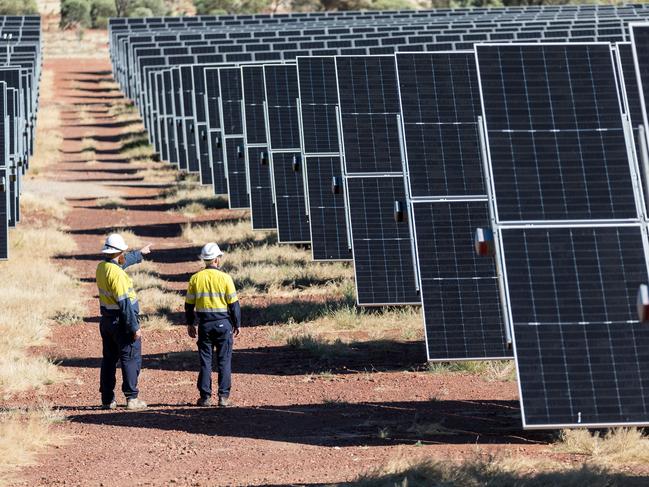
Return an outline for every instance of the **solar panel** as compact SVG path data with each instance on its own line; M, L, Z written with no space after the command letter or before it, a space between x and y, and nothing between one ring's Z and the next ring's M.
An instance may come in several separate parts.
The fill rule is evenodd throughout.
M297 101L299 94L297 83L297 70L295 65L264 65L265 103L267 135L270 157L278 236L278 242L286 243L311 242L304 187L304 164L301 154L301 143L299 127L299 114Z
M347 174L359 173L402 172L402 164L397 115L400 111L394 56L367 56L365 57L340 57L336 58L344 154L345 167Z
M207 123L209 132L208 141L210 157L210 164L212 171L212 182L215 194L220 195L227 194L227 184L226 173L223 156L223 149L221 125L219 110L220 101L219 74L219 69L205 69L204 77L205 79L205 99L207 119Z
M345 179L350 211L350 221L352 228L352 240L358 304L365 305L420 303L417 291L409 226L407 222L396 222L393 216L395 202L405 202L406 198L403 177L399 176L361 176Z
M648 423L647 401L649 358L642 346L649 337L649 328L638 322L635 300L639 284L647 280L646 239L635 198L633 159L627 151L610 46L602 43L582 44L514 45L476 45L492 193L490 201L495 218L494 227L499 243L497 257L502 260L507 307L519 377L524 426L530 428Z
M192 67L192 81L194 89L192 100L195 126L195 141L198 152L198 159L200 171L201 184L206 185L212 185L212 171L210 163L209 136L207 122L207 117L205 107L205 95L204 66L196 65Z
M248 186L245 165L245 151L243 139L242 97L243 98L240 67L219 68L220 111L221 123L225 145L224 158L227 177L229 205L231 209L249 208Z
M186 171L188 168L186 151L184 149L186 142L185 137L185 133L181 117L182 111L182 94L180 78L180 71L179 67L171 68L171 86L172 108L172 121L169 128L174 132L173 137L175 145L169 149L174 152L180 169Z
M8 128L6 123L7 115L7 85L4 81L0 83L0 149L0 181L0 260L8 259L9 255L9 249L8 230L10 202L9 196L9 184L7 168L8 148L6 142L8 134Z
M415 271L413 242L410 237L410 219L404 215L404 222L395 222L395 206L406 204L399 125L400 108L396 68L394 56L362 56L358 57L336 57L336 65L341 119L347 204L357 289L357 301L359 305L415 304L420 302Z
M306 187L312 240L312 255L314 260L351 260L351 245L349 241L343 185L338 184L334 193L331 182L336 181L342 182L342 166L337 116L338 96L335 61L334 57L302 57L297 59L301 123L303 134L303 152L307 174L307 183Z
M264 109L265 99L264 77L263 66L241 66L244 102L244 125L246 148L246 170L248 174L252 228L258 230L276 228L276 213L273 198L271 168L266 133L265 113Z
M16 226L18 219L19 196L16 145L16 125L19 114L17 112L18 90L9 87L6 91L6 107L7 143L7 150L9 157L7 161L7 170L9 193L8 224L11 228Z
M197 143L193 118L194 112L194 94L195 88L193 78L193 74L192 65L179 67L180 71L181 94L180 99L181 103L180 112L180 117L182 125L182 130L184 134L184 146L179 149L184 150L188 171L194 173L200 173L200 163L198 154Z
M647 128L649 119L647 112L647 106L649 98L649 61L649 54L647 48L649 45L649 23L630 23L630 30L636 73L636 78L639 88L639 99L642 112L641 113L644 127Z
M640 145L642 142L639 126L643 124L642 107L633 56L633 49L631 43L616 43L616 55L618 70L618 77L622 90L621 97L624 103L624 111L627 115L629 122L631 126L636 158L640 163L640 158L641 150ZM647 177L641 164L638 165L643 182L642 190L646 192L646 183ZM649 211L649 206L647 206L647 198L645 198L645 206Z
M490 221L478 133L478 118L481 108L474 52L454 52L396 54L403 124L408 186L414 220L413 227L429 360L460 360L508 357L507 342L501 308L496 269L493 260L477 256L473 247L473 236L476 229L490 227Z

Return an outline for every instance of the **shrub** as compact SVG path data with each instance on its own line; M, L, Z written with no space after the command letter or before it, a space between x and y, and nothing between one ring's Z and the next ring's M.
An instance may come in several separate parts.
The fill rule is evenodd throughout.
M61 0L61 17L60 26L62 29L66 29L77 26L84 27L88 27L91 25L90 10L90 6L87 0Z
M268 0L194 0L194 4L198 15L217 15L225 13L257 13L262 11L268 6L269 2Z
M35 0L0 0L0 15L25 15L34 14L38 13L38 8Z
M151 9L144 7L138 7L129 12L129 17L151 17L154 15Z
M92 27L103 29L107 27L108 23L108 18L116 16L116 8L113 0L92 0L92 3L90 13L92 21Z

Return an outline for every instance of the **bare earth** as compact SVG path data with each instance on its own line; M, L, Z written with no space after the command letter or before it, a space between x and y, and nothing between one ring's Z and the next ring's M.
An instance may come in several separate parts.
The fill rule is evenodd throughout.
M47 60L45 68L56 70L57 102L61 103L64 145L57 164L43 176L55 189L58 180L74 208L65 221L80 248L76 254L59 260L81 278L88 305L84 324L56 327L49 347L39 352L58 359L71 381L47 387L44 399L65 412L68 420L56 426L69 438L64 445L41 454L39 464L22 470L15 485L230 485L266 485L309 484L351 481L360 474L382 466L399 457L468 458L480 452L501 452L539 457L552 455L547 445L553 438L547 433L521 431L515 382L489 382L477 376L423 372L424 354L423 343L395 343L392 353L361 346L327 375L307 355L269 339L270 327L255 322L264 302L244 303L244 331L235 343L233 399L238 407L230 409L195 408L197 359L182 322L182 290L190 274L198 269L195 257L198 251L179 236L184 217L170 212L157 196L162 187L146 184L133 174L139 163L121 159L117 150L122 130L107 112L112 103L124 103L117 91L97 89L99 80L111 78L108 59ZM129 413L121 406L115 413L97 410L100 352L94 272L101 240L112 228L128 226L144 241L152 242L156 251L151 256L170 288L178 290L177 330L144 334L144 368L141 379L141 395L152 407L146 412ZM127 211L97 208L96 198L105 194L119 195L131 206ZM81 138L92 135L98 139L97 165L84 162L81 152ZM229 210L213 210L198 220L228 219ZM89 105L92 121L78 122L81 105ZM36 396L26 395L12 401L12 407L35 402Z

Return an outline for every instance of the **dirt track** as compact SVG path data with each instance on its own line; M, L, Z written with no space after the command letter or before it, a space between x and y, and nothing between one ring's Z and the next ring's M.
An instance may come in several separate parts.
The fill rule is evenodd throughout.
M179 290L177 311L182 309L182 290L189 275L197 269L197 249L180 238L180 225L186 220L159 202L160 185L149 185L132 173L139 163L121 159L117 149L123 130L107 112L111 104L123 102L116 91L97 91L97 81L111 77L107 59L47 60L45 68L56 70L57 102L61 102L64 144L57 163L43 178L52 181L75 181L85 183L88 195L76 194L66 222L79 247L77 254L60 260L80 278L89 304L83 325L55 327L52 345L43 352L58 360L74 381L48 387L45 399L64 411L68 420L58 426L69 438L65 445L42 454L39 464L21 471L19 485L175 485L278 485L349 481L402 455L456 459L494 450L537 456L547 454L548 434L521 432L515 382L488 382L476 376L414 371L424 360L422 343L395 344L391 353L360 345L351 359L341 360L328 375L306 355L268 339L269 327L254 322L255 308L264 303L249 303L244 313L245 329L235 345L233 399L238 407L226 410L191 407L197 396L195 386L197 359L178 312L173 317L179 326L174 331L145 333L143 345L144 369L141 380L141 395L152 407L143 413L109 412L97 410L100 351L94 271L102 237L114 227L130 227L141 239L154 243L152 258L170 289ZM104 187L128 200L129 210L109 210L96 207L97 187ZM80 154L82 137L98 136L97 164L89 165ZM205 220L228 219L228 210L215 210L201 217ZM81 105L91 111L92 121L78 122ZM19 400L28 403L34 397L25 396Z

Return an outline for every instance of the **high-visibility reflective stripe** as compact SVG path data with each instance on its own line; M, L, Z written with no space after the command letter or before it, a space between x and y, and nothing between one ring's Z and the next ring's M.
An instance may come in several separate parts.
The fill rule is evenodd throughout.
M186 296L186 300L195 300L196 296L193 294L187 294Z
M113 298L113 294L100 288L98 288L99 294L112 299Z
M110 310L118 310L120 309L118 305L116 305L100 303L100 307L103 308Z
M196 308L195 310L196 312L215 313L225 313L229 310L226 308Z
M225 296L227 300L228 299L232 299L237 297L237 293L231 293L233 294L228 294Z
M208 297L222 297L226 296L225 293L219 293L205 292L203 293L198 293L195 295L197 298Z

